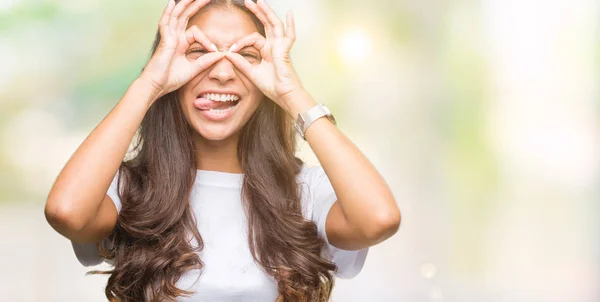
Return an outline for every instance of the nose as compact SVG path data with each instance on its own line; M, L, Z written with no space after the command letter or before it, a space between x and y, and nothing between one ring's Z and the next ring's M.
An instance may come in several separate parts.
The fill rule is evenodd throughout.
M219 81L222 85L229 81L234 79L236 75L233 64L226 58L222 58L221 60L215 63L209 73L209 79Z

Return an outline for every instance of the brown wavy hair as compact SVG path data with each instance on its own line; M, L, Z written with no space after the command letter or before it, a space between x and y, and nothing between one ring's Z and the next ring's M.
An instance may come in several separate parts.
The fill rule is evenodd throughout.
M91 271L92 274L110 274L104 294L110 301L164 301L194 293L176 288L176 282L189 269L201 269L204 265L197 253L204 247L189 200L196 175L196 158L192 135L194 130L185 119L176 91L159 98L150 108L141 123L134 149L134 157L123 162L119 169L119 194L123 205L114 230L108 238L108 248L99 245L100 254L114 263L114 269L109 271ZM299 187L295 179L303 165L302 159L295 157L296 137L291 117L273 101L265 98L248 122L240 131L237 156L245 175L242 188L242 198L248 219L249 245L254 260L277 281L280 296L285 301L328 301L334 284L332 273L337 266L320 256L326 242L318 236L316 223L303 218ZM217 0L209 3L229 9L238 9L250 15L261 34L265 36L263 24L244 6L243 0ZM158 31L152 49L153 54L161 40ZM189 241L195 237L198 247L193 247Z

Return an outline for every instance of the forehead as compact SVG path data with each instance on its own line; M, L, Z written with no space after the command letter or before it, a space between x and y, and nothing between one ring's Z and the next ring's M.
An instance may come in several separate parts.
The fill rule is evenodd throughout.
M189 21L188 26L196 25L200 30L204 32L211 41L217 45L231 45L241 38L258 30L252 19L247 13L235 8L226 8L211 6L207 6L202 9L194 16Z

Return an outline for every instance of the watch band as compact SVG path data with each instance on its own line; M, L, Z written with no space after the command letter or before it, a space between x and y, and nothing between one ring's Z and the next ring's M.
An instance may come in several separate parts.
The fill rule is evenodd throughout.
M306 131L311 124L318 119L325 116L335 125L337 124L335 118L327 107L323 103L319 103L313 107L306 112L302 114L298 114L295 125L297 131L304 140L306 140L305 135Z

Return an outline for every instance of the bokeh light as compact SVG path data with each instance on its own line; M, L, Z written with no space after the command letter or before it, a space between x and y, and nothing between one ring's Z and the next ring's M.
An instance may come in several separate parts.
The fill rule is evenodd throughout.
M338 52L339 50L340 55L346 64L353 65L359 64L364 62L367 58L369 54L371 47L371 42L370 38L363 30L356 28L350 29L342 35L339 41Z

